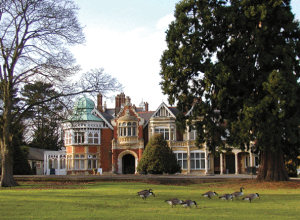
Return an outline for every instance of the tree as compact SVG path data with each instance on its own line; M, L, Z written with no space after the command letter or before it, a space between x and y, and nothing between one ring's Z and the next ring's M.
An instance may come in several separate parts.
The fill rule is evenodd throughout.
M217 149L225 149L229 146L243 149L250 148L259 152L261 161L258 176L258 180L288 180L284 162L284 155L293 152L299 154L300 96L299 82L300 32L299 25L291 11L289 0L254 1L249 0L187 0L177 4L175 14L175 21L170 24L167 33L166 39L168 47L164 52L161 59L162 88L164 93L168 94L171 105L177 101L177 106L185 112L193 107L193 113L183 119L183 124L187 118L189 125L195 119L199 144L206 142L207 146L213 151Z
M27 134L33 133L33 137L31 137L30 144L31 147L47 149L52 150L59 150L63 145L61 138L60 124L65 118L63 113L65 104L63 102L62 98L59 98L46 103L41 102L46 99L48 99L54 96L58 96L58 94L55 90L53 85L49 83L45 83L41 81L37 81L35 82L26 84L22 90L22 100L29 105L32 103L42 103L35 106L28 112L28 116L26 119L28 129L27 130Z
M166 142L161 134L157 134L150 138L142 157L138 165L137 169L139 173L143 173L158 174L166 173L173 174L181 171L181 169L177 162L176 156L168 146L167 142Z
M120 86L115 79L104 73L102 69L93 70L91 74L86 73L78 83L74 82L74 76L80 68L74 64L74 60L67 47L84 42L84 36L80 25L77 18L77 8L71 0L2 0L0 4L0 101L0 141L2 161L2 165L1 186L15 186L17 184L13 177L13 171L12 142L14 125L22 121L33 107L40 104L49 102L58 98L79 94L84 92L88 93L114 91ZM54 86L58 94L45 99L28 104L21 100L21 96L20 92L25 85L36 81L42 81L46 83L50 83Z

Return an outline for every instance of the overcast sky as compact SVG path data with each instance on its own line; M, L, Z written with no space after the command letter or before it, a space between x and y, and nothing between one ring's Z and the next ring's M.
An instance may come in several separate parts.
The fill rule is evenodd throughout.
M159 61L163 51L166 49L165 34L169 23L173 20L173 16L175 5L180 0L75 0L80 9L79 12L79 20L84 27L84 31L86 38L86 43L71 49L78 63L81 67L83 72L96 68L104 68L104 71L117 79L124 87L123 91L126 96L130 96L132 103L138 106L143 101L148 101L150 110L156 110L163 100L167 104L167 97L162 94L159 84L161 80L159 73L160 71L160 65ZM300 0L292 0L292 9L299 21L300 19ZM114 100L107 100L108 107L114 107Z

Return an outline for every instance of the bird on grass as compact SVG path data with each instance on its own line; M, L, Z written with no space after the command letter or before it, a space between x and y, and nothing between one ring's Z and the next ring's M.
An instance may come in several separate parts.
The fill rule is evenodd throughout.
M221 196L220 195L219 199L228 200L233 200L233 195L231 194L225 194Z
M249 200L250 204L251 202L251 201L257 198L261 199L260 198L260 195L257 193L253 193L255 194L250 194L244 197L243 196L243 200Z
M137 193L138 195L139 196L145 200L145 199L151 195L155 197L155 195L152 190L153 189L148 189L150 190L144 190L140 191Z
M215 192L209 191L203 194L202 195L202 196L207 197L210 199L212 199L213 196L217 196L219 195Z
M232 192L233 197L237 198L245 194L243 192L244 187L242 187L239 189L241 190L233 193Z
M188 200L183 201L181 204L183 207L190 207L191 209L192 206L196 206L197 208L197 204L196 201Z
M171 204L172 209L173 207L174 206L179 205L183 203L183 201L178 199L179 198L172 198L174 199L165 200L165 202L167 202L170 206Z

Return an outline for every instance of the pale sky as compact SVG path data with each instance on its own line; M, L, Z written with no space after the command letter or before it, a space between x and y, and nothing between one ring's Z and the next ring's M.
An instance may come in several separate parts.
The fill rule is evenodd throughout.
M130 96L132 103L138 106L141 101L148 101L150 110L156 110L163 101L168 104L167 97L163 95L159 84L161 80L159 73L160 71L160 59L163 52L166 48L165 35L169 23L174 19L173 15L175 8L175 4L180 0L74 0L79 7L79 20L84 28L84 33L86 37L86 43L82 45L70 48L74 55L83 72L96 68L104 68L104 71L117 79L123 86L123 91L126 96ZM300 19L300 0L292 0L292 9L299 21ZM114 107L114 98L112 102L108 98L107 103L108 107Z

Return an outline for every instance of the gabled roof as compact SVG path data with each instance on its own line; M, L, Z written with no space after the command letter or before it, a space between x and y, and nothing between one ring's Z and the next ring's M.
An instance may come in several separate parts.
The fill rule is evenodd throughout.
M159 107L158 107L156 111L151 111L151 115L149 111L149 115L147 115L148 120L147 118L145 125L144 123L144 126L145 128L150 120L150 118L157 114L160 109L164 107L170 114L172 117L176 118L176 116L179 112L179 110L175 107L168 107L163 101Z
M113 116L105 112L101 112L97 109L96 108L93 110L93 114L94 113L99 117L100 117L102 121L103 121L107 124L109 128L113 130L113 127L110 122L113 117Z
M163 101L161 104L157 109L153 115L156 115L154 114L158 113L159 110L164 107L169 112L172 117L176 118L176 114L177 115L179 111L174 107L168 107Z

